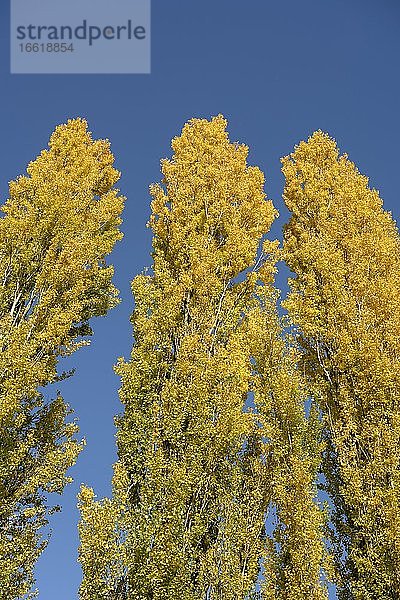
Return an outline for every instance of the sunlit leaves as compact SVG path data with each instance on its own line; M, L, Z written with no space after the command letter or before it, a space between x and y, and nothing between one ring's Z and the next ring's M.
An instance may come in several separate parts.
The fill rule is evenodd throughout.
M46 493L61 492L70 479L65 473L75 461L83 445L76 440L77 425L68 421L69 410L60 396L47 404L39 388L62 379L57 372L58 359L87 344L86 336L92 334L88 322L91 317L103 315L117 302L117 293L111 281L113 270L104 261L121 235L118 229L123 200L114 186L120 175L113 165L113 158L107 140L93 140L84 120L76 119L56 128L50 139L49 148L27 166L27 174L11 182L9 198L3 207L4 215L0 220L0 345L0 588L5 600L22 597L31 590L35 562L46 544L40 531L47 521Z
M332 519L336 529L334 540L340 598L355 600L390 599L400 595L399 503L400 499L400 427L399 365L400 303L400 239L391 214L383 210L378 191L368 188L368 181L345 155L340 156L334 140L320 131L296 148L293 154L283 159L283 170L286 180L284 198L292 215L285 231L285 256L289 266L295 274L286 306L298 326L304 353L302 362L324 415L324 433L325 439L324 472L334 507Z
M94 501L90 488L83 488L79 499L82 513L80 559L84 575L80 591L82 600L101 598L208 600L244 600L254 593L262 559L269 565L264 592L267 598L291 600L322 599L327 595L320 581L324 559L321 511L315 501L314 481L320 451L319 440L311 435L303 407L305 396L293 364L295 354L286 350L276 309L276 293L273 287L277 242L262 241L277 213L263 191L264 177L259 168L247 166L247 146L229 143L225 121L220 115L210 121L192 118L173 142L173 159L162 161L163 181L151 187L152 211L149 224L153 232L153 263L151 272L136 276L131 287L136 301L132 318L134 341L130 362L119 361L117 371L122 380L120 396L125 411L117 420L118 461L115 466L112 500ZM275 506L279 521L273 539L266 541L265 520L270 506ZM254 394L254 409L248 408Z

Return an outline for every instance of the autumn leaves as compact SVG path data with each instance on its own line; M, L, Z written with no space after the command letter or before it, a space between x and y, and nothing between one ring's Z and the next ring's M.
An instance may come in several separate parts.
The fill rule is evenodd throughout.
M48 401L38 389L61 379L57 367L59 357L68 355L88 343L85 339L91 332L88 322L92 317L103 315L117 303L117 292L112 283L113 268L106 265L105 258L122 235L118 229L124 199L113 186L119 178L107 140L92 140L85 121L76 119L56 128L48 147L27 167L27 174L10 183L10 197L2 208L5 214L0 220L0 268L2 283L0 298L1 374L0 405L0 595L5 600L31 596L36 560L48 543L43 531L51 511L46 498L49 493L60 493L70 480L66 473L75 462L83 446L76 438L78 426L69 419L70 410L60 395Z
M383 209L378 195L327 135L317 132L282 161L286 180L284 198L292 216L285 228L283 249L265 237L277 212L263 193L264 178L259 168L246 166L247 147L228 142L225 120L220 116L209 121L193 118L173 142L174 157L162 162L163 182L152 187L153 273L134 278L135 309L132 319L135 341L130 361L119 365L124 413L118 420L118 461L115 466L113 499L95 503L91 488L83 488L80 559L85 573L80 591L82 600L99 597L126 598L225 600L257 598L291 600L328 598L327 581L335 582L339 598L353 600L397 597L400 589L397 577L399 431L397 317L388 320L398 301L399 239L393 221ZM278 312L274 275L278 258L284 258L293 272L284 326ZM322 504L319 489L329 493L331 509ZM295 328L295 340L288 334Z
M329 136L319 131L282 161L285 180L284 199L290 212L282 247L267 236L277 212L264 192L264 177L260 169L247 165L247 146L230 143L223 117L190 120L172 143L173 157L162 161L162 182L151 187L152 270L134 277L133 346L130 361L119 360L116 370L121 379L120 399L125 410L116 418L118 459L114 467L112 498L96 501L93 489L83 486L78 500L81 513L79 557L83 572L80 600L195 600L322 600L328 598L327 581L334 582L340 600L389 600L400 596L399 504L400 422L399 382L400 286L400 244L397 229L377 194ZM117 299L104 258L121 236L118 230L123 201L114 186L118 178L107 142L92 140L83 121L78 119L56 129L49 147L12 186L0 229L4 250L1 256L4 401L0 455L4 483L0 490L0 537L1 584L11 591L6 598L18 598L31 588L34 564L43 547L39 534L48 514L41 490L62 491L67 470L80 452L75 425L67 422L67 410L61 398L47 404L34 390L55 378L57 355L74 351L88 332L87 319L107 312ZM282 258L293 272L283 318L273 277ZM329 494L329 508L321 502Z

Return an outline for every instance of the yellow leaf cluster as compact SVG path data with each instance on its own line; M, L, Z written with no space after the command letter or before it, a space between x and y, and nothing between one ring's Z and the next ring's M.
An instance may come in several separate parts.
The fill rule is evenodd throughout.
M105 258L122 235L118 229L123 200L114 185L119 178L107 140L93 140L84 120L76 119L56 128L50 139L49 146L27 167L27 174L10 183L9 198L2 208L5 215L0 219L0 391L0 587L4 600L11 600L29 594L34 581L33 570L36 560L48 542L42 538L41 529L47 522L47 509L44 493L55 492L60 493L69 480L65 473L75 461L83 445L76 440L77 425L66 420L70 411L60 396L47 404L38 389L65 377L57 374L58 359L88 343L85 339L91 332L88 321L93 317L103 315L117 302L117 292L112 283L112 267L106 265Z
M314 440L303 409L304 395L299 389L300 376L288 367L290 360L282 340L273 285L277 243L262 240L277 213L263 191L264 177L259 168L247 166L248 147L228 141L225 119L220 115L211 120L191 119L172 143L173 158L162 161L163 182L151 187L152 212L149 224L153 232L152 272L135 277L131 288L136 302L132 317L134 344L129 362L120 360L116 369L122 380L120 395L125 413L116 419L118 456L115 470L112 500L94 502L88 491L83 490L80 559L84 574L80 590L82 600L106 597L163 600L243 600L254 594L262 560L268 561L268 579L264 590L267 598L298 600L327 598L320 576L324 563L322 511L314 500L314 483L320 447ZM266 543L265 520L271 505L278 511L280 523L270 544Z
M389 599L400 595L400 562L399 543L400 521L400 271L400 237L390 213L384 211L378 192L368 187L368 180L345 155L340 155L334 140L319 130L306 142L301 142L294 152L283 160L283 170L286 180L284 198L292 216L285 230L285 259L295 276L291 281L291 291L286 306L298 328L300 341L304 351L302 363L324 416L325 451L323 469L334 508L332 521L336 534L333 538L340 598L356 600Z

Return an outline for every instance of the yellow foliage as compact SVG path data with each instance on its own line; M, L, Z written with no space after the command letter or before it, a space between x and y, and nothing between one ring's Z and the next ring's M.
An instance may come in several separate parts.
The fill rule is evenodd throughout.
M27 174L11 182L9 198L2 208L5 214L0 220L0 342L1 346L0 361L0 587L4 600L19 598L29 593L34 580L32 572L37 558L47 543L41 536L40 529L47 521L47 509L43 492L61 492L70 479L64 474L74 462L83 445L75 439L77 425L66 421L69 410L60 396L47 405L38 389L63 378L57 375L58 359L89 343L84 338L92 333L88 323L91 317L103 315L117 302L117 291L111 282L113 270L104 261L121 235L118 229L124 199L113 186L119 178L107 140L93 140L84 120L76 119L56 128L50 139L49 149L44 151L27 167Z
M324 434L326 442L324 457L324 473L334 506L333 521L337 535L334 542L340 598L356 600L390 599L400 595L400 391L400 237L390 213L384 211L378 192L368 187L368 180L345 155L340 156L334 140L319 130L306 142L301 142L294 153L282 160L286 181L284 197L292 216L285 230L285 258L295 276L291 281L291 291L286 306L298 328L304 352L303 365L324 416Z
M320 579L323 557L321 512L313 500L315 471L320 447L310 441L310 448L304 449L309 432L296 382L286 370L273 290L273 258L277 244L266 240L259 255L262 236L267 233L277 212L263 192L264 176L258 168L247 166L247 146L230 143L223 117L190 120L172 143L173 159L162 161L163 183L151 186L152 212L149 224L153 232L153 271L137 276L131 284L136 303L132 319L135 340L129 363L120 360L116 370L123 380L120 395L125 414L117 418L118 461L114 468L113 499L96 503L85 489L80 498L82 513L80 559L84 571L80 599L115 598L166 600L243 600L254 592L262 558L267 558L264 524L267 508L274 501L284 522L296 532L285 553L294 557L286 580L298 590L286 595L281 585L276 586L274 598L319 600L326 597ZM287 429L297 446L291 459ZM298 493L305 505L290 509ZM253 392L259 411L248 409ZM289 412L283 424L280 412ZM274 391L274 408L268 405ZM280 367L268 358L272 353ZM270 434L273 441L262 442Z

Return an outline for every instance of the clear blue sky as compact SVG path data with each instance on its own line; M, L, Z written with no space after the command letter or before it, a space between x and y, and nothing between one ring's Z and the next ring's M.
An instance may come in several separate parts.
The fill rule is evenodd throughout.
M120 189L128 197L123 226L125 236L111 257L116 269L115 280L124 301L107 317L94 322L95 335L90 348L83 349L69 359L68 368L77 367L76 376L58 386L75 411L88 444L72 473L75 481L60 499L64 511L52 519L52 542L36 568L41 600L75 600L81 572L77 563L76 494L81 481L92 485L100 497L109 493L112 463L115 459L113 415L120 411L117 393L119 382L111 369L119 355L129 356L132 338L129 316L132 309L129 281L150 262L150 236L145 227L149 214L148 184L159 179L159 159L170 154L170 139L179 133L184 122L192 117L207 117L221 113L228 119L231 139L246 142L250 147L250 162L261 167L267 175L266 191L282 215L272 231L278 237L285 217L281 197L283 184L279 159L319 127L333 136L383 196L386 208L398 219L400 211L398 186L400 123L400 5L398 0L248 0L204 0L200 1L152 0L152 75L9 75L9 25L8 0L1 0L0 92L2 136L2 169L0 187L3 200L7 198L7 186L45 146L54 127L70 117L85 116L95 137L109 137L121 176Z

